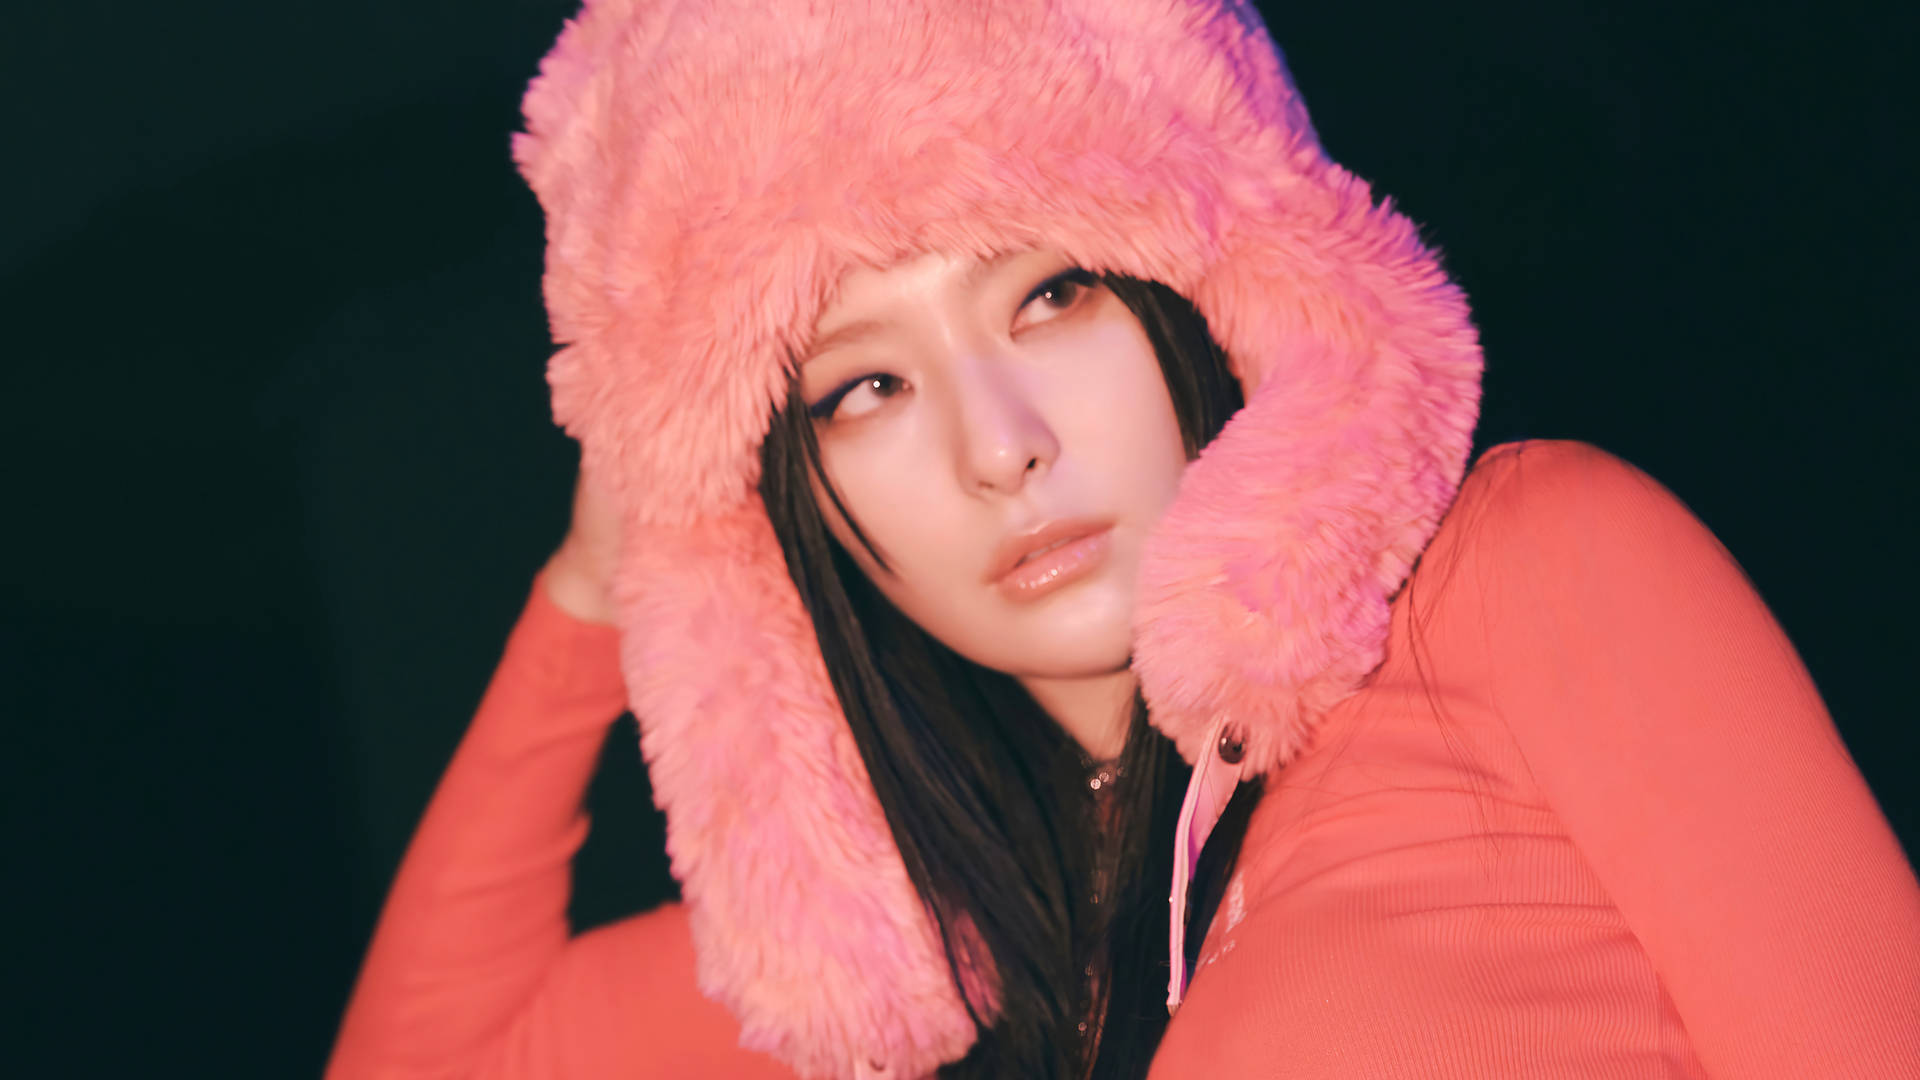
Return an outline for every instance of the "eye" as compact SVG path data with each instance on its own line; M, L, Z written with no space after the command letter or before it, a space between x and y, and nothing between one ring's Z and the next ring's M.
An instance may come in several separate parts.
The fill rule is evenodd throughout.
M905 381L893 375L881 373L869 373L844 383L808 407L809 414L817 421L853 419L877 409L887 401L907 388Z
M1016 328L1034 322L1045 322L1078 306L1093 289L1096 280L1088 270L1074 267L1053 275L1039 284L1027 295L1016 317Z

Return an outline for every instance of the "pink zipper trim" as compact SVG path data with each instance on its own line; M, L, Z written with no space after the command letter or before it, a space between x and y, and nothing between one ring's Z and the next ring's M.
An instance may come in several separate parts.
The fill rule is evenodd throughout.
M1221 743L1229 718L1224 712L1210 726L1202 755L1195 764L1184 798L1174 840L1175 850L1170 907L1170 977L1167 1003L1170 1015L1176 1012L1185 995L1189 974L1186 969L1185 944L1189 884L1205 844L1237 788L1243 767L1239 762L1229 763L1221 757Z

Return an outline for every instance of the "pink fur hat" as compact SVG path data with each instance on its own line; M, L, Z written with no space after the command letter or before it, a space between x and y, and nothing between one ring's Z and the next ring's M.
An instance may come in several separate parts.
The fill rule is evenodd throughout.
M872 791L756 490L758 449L817 316L846 270L938 251L962 255L1051 246L1088 268L1161 281L1195 302L1246 385L1249 403L1190 470L1145 556L1134 661L1155 722L1191 761L1223 712L1241 730L1251 771L1282 765L1328 707L1352 692L1381 659L1392 596L1459 486L1477 410L1481 357L1464 299L1406 220L1324 155L1278 53L1249 4L1230 0L587 0L531 84L514 156L547 212L546 298L559 350L548 367L555 415L614 493L626 532L616 583L627 685L695 936L702 989L738 1015L746 1045L771 1052L807 1076L919 1076L966 1053L975 1033Z

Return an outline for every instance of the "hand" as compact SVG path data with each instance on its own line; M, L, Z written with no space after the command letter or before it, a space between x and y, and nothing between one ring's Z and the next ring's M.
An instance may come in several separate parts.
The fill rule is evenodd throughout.
M544 568L549 596L564 612L584 621L608 625L616 624L610 584L619 549L618 521L610 499L584 471L577 477L570 530Z

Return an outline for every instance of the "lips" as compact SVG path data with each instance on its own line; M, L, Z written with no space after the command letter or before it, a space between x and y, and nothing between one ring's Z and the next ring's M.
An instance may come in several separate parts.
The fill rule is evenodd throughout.
M1111 527L1111 523L1095 519L1060 519L1042 523L1016 532L997 545L985 575L986 583L995 583L1018 566L1045 552L1057 549L1074 541Z
M1112 523L1096 519L1070 519L1048 522L1012 535L997 546L984 579L1009 598L1018 601L1035 599L1080 578L1096 569L1108 552Z
M1015 563L1017 567L1046 554L1070 543L1079 537L1073 537L1057 541L1023 556L1019 563Z

